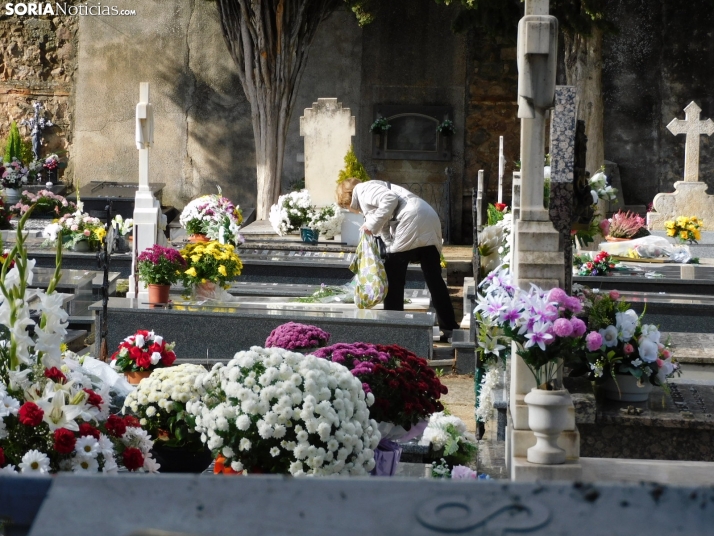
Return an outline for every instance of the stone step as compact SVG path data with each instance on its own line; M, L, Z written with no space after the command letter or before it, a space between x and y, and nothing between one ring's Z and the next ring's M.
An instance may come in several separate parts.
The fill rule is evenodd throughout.
M663 332L662 331L661 341L667 341L668 337L673 346L674 357L681 363L704 364L714 364L714 334L703 333Z
M525 457L513 457L511 460L511 480L521 482L550 481L564 481L573 482L580 481L582 473L582 468L578 459L566 459L565 464L555 465L547 465L533 464L527 461Z

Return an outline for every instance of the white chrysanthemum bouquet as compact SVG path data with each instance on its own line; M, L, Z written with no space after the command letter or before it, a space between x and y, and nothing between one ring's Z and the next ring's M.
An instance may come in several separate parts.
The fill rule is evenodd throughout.
M277 203L270 208L269 219L271 225L278 235L283 236L294 231L298 231L302 226L319 231L322 237L329 239L340 233L343 215L337 205L332 205L325 207L317 207L313 205L309 192L305 189L280 196Z
M186 405L200 400L203 390L194 386L197 378L207 372L203 366L190 364L181 365L153 370L150 377L143 379L136 389L126 396L123 412L130 411L139 418L140 423L160 445L170 447L179 447L197 451L204 449L200 434L195 431L194 416L186 412Z
M239 352L227 365L216 364L210 373L198 378L197 385L206 390L203 400L187 403L187 410L196 416L196 430L202 432L202 438L218 457L216 472L259 472L322 476L335 474L352 475L365 475L374 468L374 451L380 439L376 421L370 419L368 407L375 400L371 394L365 395L361 382L345 367L327 360L274 348L253 347L248 351Z
M464 422L459 418L444 412L439 412L432 415L419 443L424 446L431 446L432 450L438 453L452 463L465 463L471 461L477 450L477 438L468 431Z

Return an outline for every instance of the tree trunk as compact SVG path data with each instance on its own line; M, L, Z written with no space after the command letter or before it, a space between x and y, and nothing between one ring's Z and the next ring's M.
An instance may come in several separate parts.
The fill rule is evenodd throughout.
M585 132L588 142L587 149L586 168L592 176L604 164L604 138L603 115L602 82L602 30L594 26L591 35L587 36L573 34L568 32L564 32L564 55L567 84L576 87L576 102L577 118L585 121L586 128Z
M266 219L272 204L276 202L280 192L286 135L302 72L307 60L308 50L320 22L340 4L339 0L217 0L223 34L233 59L238 68L239 78L246 96L250 103L256 153L257 187L256 219Z

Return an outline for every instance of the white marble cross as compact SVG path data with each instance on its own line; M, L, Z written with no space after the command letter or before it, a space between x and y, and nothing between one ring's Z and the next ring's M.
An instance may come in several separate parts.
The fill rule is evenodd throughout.
M693 100L689 105L684 108L685 112L685 120L674 119L667 125L667 129L675 135L686 134L684 177L684 182L699 182L699 174L700 136L704 134L711 136L714 132L714 122L711 118L706 120L700 120L701 109Z

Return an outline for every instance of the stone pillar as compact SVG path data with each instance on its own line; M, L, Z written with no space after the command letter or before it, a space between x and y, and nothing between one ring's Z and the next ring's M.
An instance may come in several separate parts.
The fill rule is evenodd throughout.
M526 0L525 15L518 26L518 98L519 106L518 115L521 119L521 163L520 210L519 219L514 221L516 236L513 269L515 282L520 288L528 289L532 283L546 289L564 285L564 263L560 233L555 229L543 204L545 137L545 114L554 105L558 23L556 19L548 15L549 0ZM525 458L527 449L535 444L535 438L528 425L528 408L524 401L525 395L536 386L532 373L517 354L515 344L512 350L509 402L510 415L507 453L511 478L517 480L557 479L570 480L579 477L581 467L573 461L579 458L579 438L575 429L574 408L570 408L571 424L566 428L573 431L561 435L561 447L565 448L568 461L565 465L547 466L528 463Z

